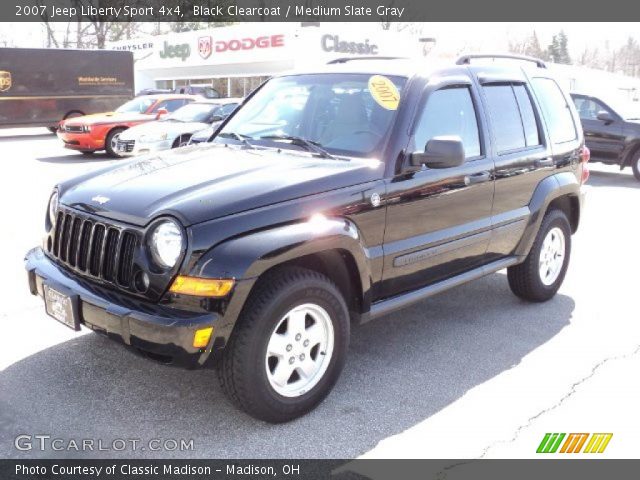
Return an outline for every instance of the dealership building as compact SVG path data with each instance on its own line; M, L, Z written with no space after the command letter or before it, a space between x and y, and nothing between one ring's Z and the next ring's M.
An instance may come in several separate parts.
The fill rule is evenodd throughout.
M268 77L294 69L306 68L325 64L333 59L354 56L389 56L416 57L418 62L423 59L430 46L428 39L421 39L418 35L384 30L377 24L339 24L247 23L237 25L187 32L175 33L110 43L107 48L134 51L136 91L146 88L175 88L191 84L210 84L224 96L235 97L245 96Z

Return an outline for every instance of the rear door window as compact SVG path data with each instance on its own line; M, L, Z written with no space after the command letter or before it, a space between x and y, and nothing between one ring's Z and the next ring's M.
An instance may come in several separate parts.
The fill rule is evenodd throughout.
M557 83L553 80L548 78L534 78L532 81L532 87L539 101L549 129L549 135L553 144L559 144L572 141L577 139L577 132L571 112L570 107L565 97Z
M484 92L492 122L498 154L526 148L527 144L519 107L512 85L509 84L505 85L488 85L483 87Z

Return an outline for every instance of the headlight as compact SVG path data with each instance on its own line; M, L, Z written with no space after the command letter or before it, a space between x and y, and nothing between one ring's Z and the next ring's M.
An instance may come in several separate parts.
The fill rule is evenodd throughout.
M145 143L152 143L162 141L167 139L169 134L165 133L163 134L157 134L141 135L140 138L140 142Z
M151 253L155 261L161 266L167 268L171 268L175 266L182 252L184 244L183 234L181 228L173 221L167 220L158 224L154 229L151 235L150 244Z
M56 217L58 206L58 193L55 189L51 196L49 201L48 210L49 220L52 226L55 226L56 221Z

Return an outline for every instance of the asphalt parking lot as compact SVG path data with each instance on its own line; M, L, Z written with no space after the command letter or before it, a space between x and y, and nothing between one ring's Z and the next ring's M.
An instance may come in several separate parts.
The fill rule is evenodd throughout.
M335 390L317 410L294 422L275 426L256 421L235 410L223 397L213 370L185 371L151 362L96 334L71 332L45 315L41 299L29 295L22 260L26 251L40 242L47 199L55 181L103 166L109 159L99 154L89 158L63 149L59 141L43 129L0 131L0 211L2 215L0 333L0 457L144 457L285 458L422 457L426 458L531 457L545 432L614 432L607 457L640 457L640 418L636 413L640 397L640 321L638 299L640 221L636 209L640 202L640 185L627 170L592 164L589 195L578 235L574 236L571 264L564 284L556 298L544 304L525 304L510 293L504 272L485 277L353 330L348 364ZM13 441L19 434L44 435L62 439L102 439L108 446L116 439L154 439L193 439L193 451L149 451L19 451Z

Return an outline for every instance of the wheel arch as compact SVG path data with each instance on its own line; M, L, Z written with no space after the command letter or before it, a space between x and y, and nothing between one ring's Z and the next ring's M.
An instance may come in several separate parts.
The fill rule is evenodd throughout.
M515 254L523 257L527 255L532 246L545 214L551 209L556 208L562 210L569 220L572 234L576 232L579 226L582 200L581 185L573 172L563 172L547 177L539 183L532 196L529 206L530 213L529 222L523 234L521 241L516 249Z
M621 163L620 168L623 169L628 166L632 165L632 162L635 157L640 151L640 138L638 138L628 147L626 153L624 153L622 162Z
M302 267L319 272L333 281L344 296L354 321L359 321L361 314L369 311L371 302L371 272L367 253L356 225L344 218L326 218L319 221L313 220L286 225L237 237L218 244L202 255L189 270L189 275L211 278L236 278L236 286L225 311L226 327L229 333L258 280L274 270L291 266Z

